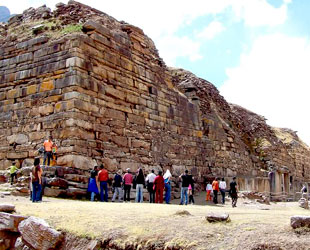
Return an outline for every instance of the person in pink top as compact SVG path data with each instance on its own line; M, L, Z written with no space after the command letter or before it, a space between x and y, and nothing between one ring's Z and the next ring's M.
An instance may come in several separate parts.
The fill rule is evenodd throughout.
M130 172L130 168L128 168L126 169L127 173L123 176L124 190L124 202L129 201L130 201L130 194L131 186L133 181L133 177L131 173Z

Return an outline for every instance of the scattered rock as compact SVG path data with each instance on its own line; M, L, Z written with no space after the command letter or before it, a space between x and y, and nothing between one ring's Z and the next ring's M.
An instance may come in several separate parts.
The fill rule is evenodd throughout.
M13 232L18 232L18 227L21 221L25 220L28 217L23 216L10 214L8 213L0 212L0 231L3 230Z
M192 215L186 210L179 210L181 211L177 211L175 214L175 215L182 216L187 216Z
M0 212L10 213L15 212L15 205L11 204L0 204Z
M221 214L217 214L211 213L206 216L207 221L211 223L212 222L228 222L230 221L229 214L225 213Z
M302 197L298 202L300 207L305 209L309 209L309 203L307 197L303 195Z
M297 228L304 227L309 227L310 229L310 216L306 216L298 215L296 216L292 216L291 219L291 227L295 229Z
M21 234L22 238L28 245L37 250L45 250L58 249L62 242L64 237L64 235L49 226L46 221L35 217L30 217L24 220L19 224L18 228Z
M46 185L49 186L55 186L63 189L67 189L68 187L68 181L64 179L56 177L49 179L46 180Z

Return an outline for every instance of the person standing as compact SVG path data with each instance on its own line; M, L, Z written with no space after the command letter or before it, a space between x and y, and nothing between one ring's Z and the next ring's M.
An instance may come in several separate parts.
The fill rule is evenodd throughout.
M89 182L88 189L87 191L91 193L91 201L94 201L95 195L99 194L98 185L98 167L96 166L93 167L95 168L91 171L90 176Z
M191 179L190 181L190 176L188 174L188 170L185 170L184 175L183 173L180 177L179 175L179 180L180 178L182 182L181 191L181 198L180 205L183 205L185 201L185 205L187 205L188 201L188 189Z
M141 203L143 203L143 189L145 185L145 180L142 168L139 168L138 173L136 179L136 200L134 201Z
M169 170L167 168L166 172L163 177L164 178L165 188L165 200L166 204L170 204L171 194L171 178L172 176Z
M229 192L232 199L232 207L236 207L238 196L238 192L236 180L236 177L233 177L233 181L230 184L230 192Z
M98 174L98 180L100 183L100 198L101 202L108 202L108 171L105 169L103 164L101 164L99 173Z
M121 170L118 170L114 177L113 188L114 186L114 193L112 199L112 201L113 203L118 195L118 201L121 202L122 196L122 183L123 183L121 175Z
M195 202L194 201L193 192L191 183L188 188L189 203L190 204L194 205Z
M148 174L146 178L147 185L147 189L149 193L149 202L151 203L155 203L155 193L153 188L154 184L154 179L155 181L156 175L154 174L154 170L152 168L151 173Z
M43 165L45 165L46 164L46 160L47 158L47 166L51 165L50 164L50 160L52 156L52 146L53 148L52 136L49 136L48 140L45 140L43 144L44 148L44 156Z
M218 178L217 178L212 182L213 196L213 200L214 204L218 204L218 197L219 185Z
M207 183L206 190L207 194L206 192L206 201L211 201L212 199L211 198L212 186L209 180Z
M10 169L11 185L13 185L14 181L14 177L16 181L17 179L17 170L18 170L15 164L16 164L15 161L13 161L11 166Z
M155 203L163 203L163 193L165 185L163 176L162 175L162 171L159 171L158 174L154 180L155 196Z
M39 158L35 158L34 162L34 166L32 168L31 174L32 192L32 202L36 202L40 201L40 197L42 180L42 169L40 166L40 160Z
M127 173L123 176L124 188L124 201L127 202L125 201L130 201L130 194L131 186L133 181L133 177L131 173L130 172L130 168L128 168L126 169Z
M226 183L224 178L222 178L222 179L219 183L219 188L222 198L222 203L224 206L225 202L225 197L226 187Z

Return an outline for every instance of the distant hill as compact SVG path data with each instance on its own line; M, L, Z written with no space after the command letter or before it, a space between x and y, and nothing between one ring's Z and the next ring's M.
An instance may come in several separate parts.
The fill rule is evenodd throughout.
M9 19L11 15L10 11L7 7L3 6L0 6L0 22L7 22Z

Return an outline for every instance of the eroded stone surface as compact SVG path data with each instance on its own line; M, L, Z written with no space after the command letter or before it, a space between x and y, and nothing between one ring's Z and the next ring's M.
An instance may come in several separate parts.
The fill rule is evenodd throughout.
M50 227L44 220L34 217L29 217L29 218L21 222L18 227L20 233L22 238L28 245L37 250L48 250L57 249L62 243L64 237L63 234Z

